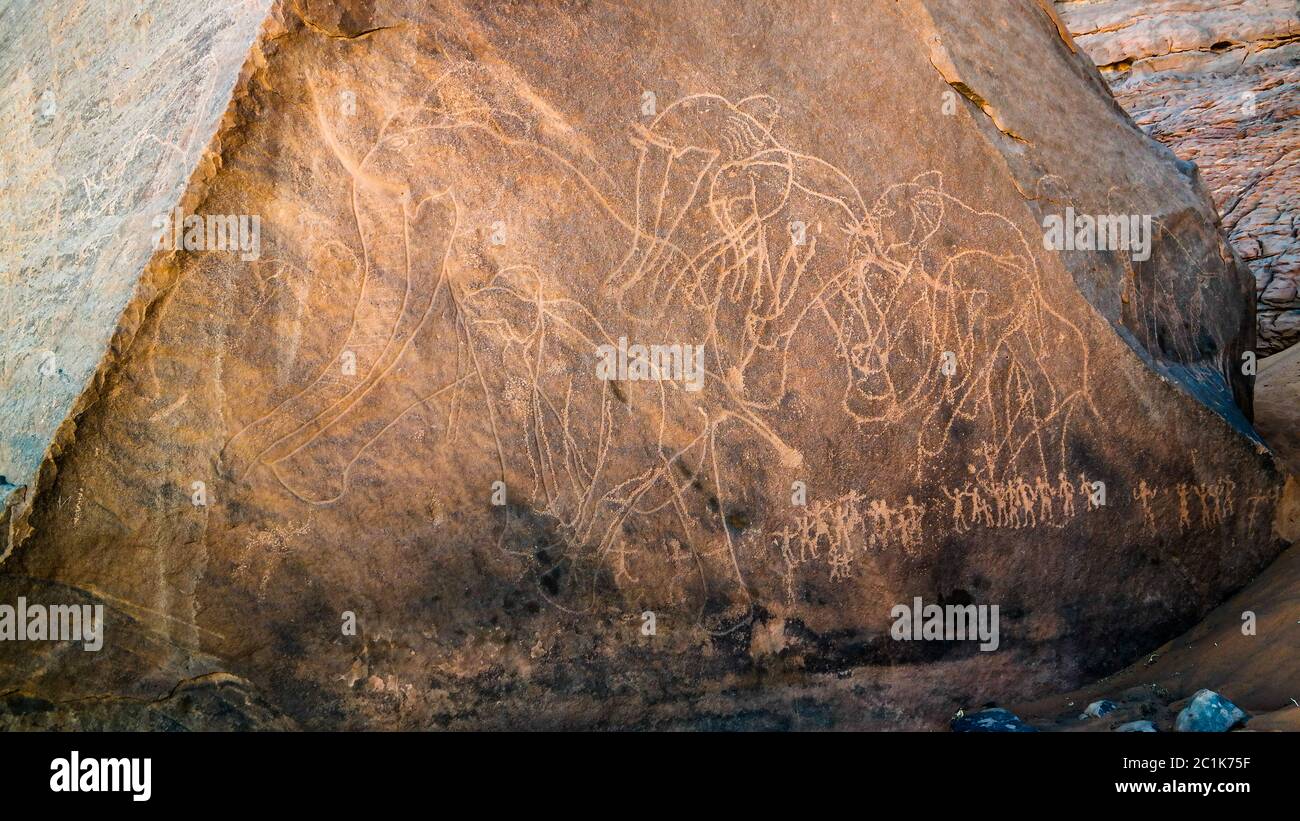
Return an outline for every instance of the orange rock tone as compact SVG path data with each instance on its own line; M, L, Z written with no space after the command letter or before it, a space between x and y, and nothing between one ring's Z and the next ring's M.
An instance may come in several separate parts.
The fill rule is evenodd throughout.
M110 264L119 282L43 243L17 271L23 332L4 337L5 370L1 438L8 497L0 599L103 604L107 619L102 651L56 642L0 642L0 727L601 728L940 727L958 707L1063 690L1117 669L1194 623L1258 573L1287 544L1285 472L1251 427L1255 318L1250 273L1220 234L1214 206L1193 167L1145 136L1116 103L1097 69L1038 0L810 2L804 12L743 0L626 3L322 2L274 3L244 50L214 49L181 82L189 93L231 82L213 127L151 125L162 177L188 181L176 195L113 204L155 239L148 253ZM1000 608L997 650L962 641L901 641L890 635L894 607L915 601ZM99 47L90 19L70 17L60 61ZM83 151L62 176L78 185L115 155ZM81 351L57 380L38 369L72 337ZM1122 248L1091 228L1147 225ZM79 314L64 281L108 299ZM1044 227L1067 216L1080 232L1056 246ZM603 345L620 353L615 376L599 369Z

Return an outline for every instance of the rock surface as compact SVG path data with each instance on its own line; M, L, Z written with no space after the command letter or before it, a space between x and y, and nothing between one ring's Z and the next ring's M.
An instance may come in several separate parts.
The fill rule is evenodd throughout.
M8 510L0 545L25 537L28 503L52 477L51 460L75 434L74 419L95 400L105 375L142 321L141 309L156 299L161 283L141 276L153 253L153 220L183 203L193 208L210 173L216 135L252 43L267 12L269 0L233 3L195 4L172 0L145 5L129 0L97 0L93 2L9 3L0 8L5 47L0 54L0 85L5 115L0 120L0 409L0 510Z
M1225 694L1251 716L1249 730L1300 730L1300 708L1294 704L1296 682L1300 680L1300 594L1300 552L1290 548L1259 577L1183 635L1149 652L1128 668L1078 690L1028 702L1010 704L1012 710L1043 729L1056 730L1106 731L1118 723L1149 719L1161 730L1172 731L1181 708L1201 688ZM1105 696L1113 697L1120 706L1103 721L1078 721L1078 708L1069 707ZM1300 525L1300 508L1290 514Z
M1260 361L1256 383L1256 427L1260 434L1285 462L1293 475L1300 475L1300 346L1294 346Z
M1101 718L1113 712L1119 706L1107 699L1103 699L1095 701L1088 705L1080 716L1081 719L1094 718Z
M285 731L297 729L295 723L261 700L248 683L233 676L217 673L179 682L171 691L155 699L110 698L91 701L55 702L16 691L0 694L0 730L104 732L171 732L197 730L230 732L239 731Z
M1212 194L1235 251L1251 266L1258 296L1259 356L1274 354L1300 341L1300 110L1300 10L1294 0L1068 0L1055 6L1079 45L1099 64L1117 99L1147 133L1172 148L1179 157L1195 162Z
M0 599L84 597L110 612L104 652L56 644L0 642L0 689L30 706L93 697L106 710L169 697L179 682L232 672L248 722L309 727L935 727L961 706L1068 687L1115 669L1191 623L1258 572L1282 547L1283 476L1247 421L1251 385L1237 365L1255 341L1249 276L1219 235L1211 202L1191 169L1135 129L1042 3L883 2L874 16L833 1L804 16L740 1L626 6L306 2L274 7L247 60L186 211L261 217L259 259L218 251L158 252L133 274L146 284L124 313L94 312L99 339L122 338L94 389L71 403L63 440L17 416L0 433L11 453L45 451L41 481L16 471L28 514L11 515ZM982 654L972 642L893 642L891 607L911 601L1001 607L1000 649ZM1152 256L1044 249L1042 220L1066 210L1153 216ZM600 380L596 346L630 344L703 345L706 365L699 391L686 380ZM48 317L31 342L52 350L66 332Z

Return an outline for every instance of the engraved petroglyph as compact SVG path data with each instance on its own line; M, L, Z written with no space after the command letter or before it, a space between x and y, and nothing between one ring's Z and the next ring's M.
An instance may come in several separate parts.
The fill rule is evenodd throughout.
M828 565L831 582L851 578L853 564L861 555L892 548L913 555L920 546L926 507L909 495L903 503L893 506L884 499L869 499L859 491L851 491L833 502L814 501L796 515L794 525L774 535L773 544L778 547L786 569L784 577L786 600L793 605L796 599L795 584L796 572L800 567L821 561Z
M958 487L940 487L942 497L932 504L917 501L909 494L902 503L871 497L855 489L830 502L814 500L794 514L792 525L769 534L769 541L784 562L784 589L788 603L797 601L796 585L800 569L823 566L830 582L853 578L855 564L886 548L905 556L920 556L920 547L948 533L967 533L977 529L1063 528L1078 514L1090 515L1105 508L1092 502L1091 481L1081 474L1075 484L1062 471L1054 484L1041 475L1031 482L1023 476L991 483L981 476ZM1192 529L1207 530L1234 526L1237 483L1225 476L1210 481L1157 487L1141 478L1128 495L1147 535L1182 533ZM1240 524L1249 529L1269 524L1258 517L1280 498L1280 489L1271 494L1256 494L1245 499Z
M311 529L310 520L271 526L268 530L257 531L248 537L239 553L235 568L235 576L255 580L259 598L265 595L266 589L272 575L281 562L294 551L297 538L306 535Z
M959 487L942 487L941 491L951 504L951 530L962 534L976 527L1017 529L1040 526L1064 527L1076 514L1076 497L1080 497L1079 504L1091 505L1089 484L1083 476L1078 487L1061 470L1053 483L1044 475L1035 476L1031 480L1019 475L997 482L981 475Z
M444 450L459 442L482 442L512 503L499 506L498 546L524 558L540 551L529 531L545 522L545 572L563 568L572 593L563 599L545 584L541 595L565 610L590 606L601 570L627 591L650 579L674 578L674 592L654 592L700 609L719 594L746 607L750 594L740 553L771 546L786 564L787 597L796 568L824 560L834 581L851 577L854 556L887 549L916 554L929 533L1067 526L1077 515L1100 508L1091 479L1073 469L1066 444L1076 423L1096 416L1089 388L1089 346L1082 331L1047 300L1030 241L1010 219L954 197L937 170L864 196L851 172L783 143L777 101L758 95L735 102L709 93L683 97L631 129L636 175L623 186L592 158L552 146L525 105L482 88L473 67L452 69L435 81L424 104L389 114L364 152L355 153L318 106L316 121L324 141L349 179L353 237L339 236L328 256L352 271L341 297L351 318L332 358L272 408L233 427L221 459L231 477L266 471L292 496L315 507L341 503L364 452L411 416L424 446ZM846 424L864 448L874 442L911 443L913 493L887 499L852 491L832 502L813 501L785 527L753 541L733 489L742 479L729 448L756 445L775 474L792 474L807 458L796 409L803 394L823 392L829 378ZM705 353L699 391L673 381L613 382L597 378L598 351L625 338L698 345ZM1217 526L1230 513L1226 486L1178 488L1178 527L1190 527L1192 501L1200 502L1200 526ZM1148 531L1156 527L1161 490L1143 483L1130 492ZM954 446L975 460L961 480L935 468ZM676 532L667 545L648 545L635 534L642 519ZM583 243L582 231L622 237L623 243Z

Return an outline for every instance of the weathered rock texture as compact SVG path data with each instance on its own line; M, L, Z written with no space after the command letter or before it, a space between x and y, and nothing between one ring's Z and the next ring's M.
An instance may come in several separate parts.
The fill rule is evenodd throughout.
M194 203L213 168L203 152L210 148L255 35L269 7L269 0L210 4L94 0L90 2L13 2L0 8L4 44L0 56L0 256L0 508L10 509L3 528L16 538L24 536L27 504L42 481L40 470L75 434L73 421L97 394L103 378L142 320L139 312L156 297L159 284L140 275L153 253L153 220L183 202Z
M1079 44L1101 68L1116 97L1141 127L1181 157L1196 163L1212 195L1234 248L1248 262L1257 286L1260 356L1275 353L1300 341L1300 127L1300 6L1293 0L1072 0L1055 4Z
M1283 545L1276 523L1283 478L1242 412L1252 389L1238 362L1255 341L1249 275L1219 234L1212 204L1190 167L1136 129L1042 2L816 2L799 11L752 3L303 3L274 7L233 97L195 213L261 216L260 259L211 250L155 255L140 278L166 285L134 305L139 324L60 449L0 572L0 600L78 598L109 608L105 651L48 643L0 643L0 686L48 727L79 697L124 704L124 725L167 720L176 684L228 672L239 682L208 694L251 726L934 727L970 703L1076 685L1184 628L1253 576ZM893 605L923 601L1000 605L1001 648L982 654L970 643L892 641ZM1153 254L1045 250L1041 223L1064 210L1153 216ZM704 382L599 380L596 346L628 343L703 345Z

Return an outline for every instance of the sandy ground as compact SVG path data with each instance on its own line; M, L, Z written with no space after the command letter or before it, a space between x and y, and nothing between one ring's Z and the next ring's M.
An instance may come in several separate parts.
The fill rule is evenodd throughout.
M1113 675L1079 690L1009 707L1029 723L1039 728L1067 731L1109 731L1120 724L1141 719L1152 720L1161 731L1170 730L1178 711L1198 689L1216 690L1252 715L1247 729L1300 731L1300 545L1288 549L1260 576L1187 633L1151 652L1148 657ZM1260 362L1255 399L1256 427L1290 468L1293 476L1300 476L1300 349L1300 344ZM1100 719L1079 719L1086 705L1104 697L1122 705L1119 710ZM1288 486L1290 530L1300 529L1300 482L1294 477ZM1256 635L1243 635L1244 613L1255 613Z
M1300 344L1260 361L1255 393L1256 426L1261 435L1289 465L1294 475L1300 475Z

